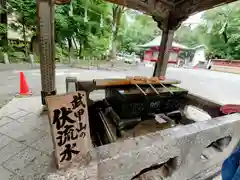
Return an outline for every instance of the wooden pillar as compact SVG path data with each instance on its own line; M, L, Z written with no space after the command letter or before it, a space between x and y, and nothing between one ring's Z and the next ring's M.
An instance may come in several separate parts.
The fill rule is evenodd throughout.
M40 53L40 59L41 81L42 89L41 94L42 100L42 104L45 105L45 97L49 95L54 95L56 94L55 83L55 51L54 30L54 0L37 0L37 11L38 21L37 25L38 29L39 47Z
M162 36L160 46L160 51L158 57L158 59L155 65L153 76L157 76L157 77L161 76L165 76L169 58L169 50L170 50L172 46L173 38L175 30L179 27L182 19L173 19L175 20L170 19L170 17L163 19L157 17L153 17L154 20L158 23L158 27L162 30Z
M157 76L157 77L161 76L165 76L168 63L169 55L170 54L169 51L171 49L173 40L174 32L175 31L169 30L164 30L162 33L162 37L160 45L160 49L158 57L158 61L156 62L153 76Z

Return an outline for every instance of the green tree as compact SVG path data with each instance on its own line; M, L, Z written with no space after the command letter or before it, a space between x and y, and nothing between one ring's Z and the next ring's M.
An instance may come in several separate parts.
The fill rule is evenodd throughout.
M71 10L71 6L67 5L63 6L58 6L56 9L55 21L56 23L56 37L57 43L64 47L67 41L69 52L73 45L78 48L78 55L80 58L86 49L86 51L90 48L94 48L95 45L94 42L97 44L100 41L92 41L92 39L97 39L105 41L104 39L108 38L110 29L109 26L105 26L105 24L109 23L108 12L107 14L108 8L108 4L105 2L97 0L87 1L80 0L76 0L72 2L72 15L68 15ZM108 49L106 48L99 52L98 50L98 55L103 53Z
M20 28L23 37L25 50L24 50L26 58L28 55L28 51L27 34L31 34L32 32L36 32L36 1L32 0L9 0L8 2L9 4L8 11L12 20L10 24L9 24L12 29L13 27L13 30L18 31Z
M154 22L150 17L135 11L129 10L121 6L108 3L103 0L73 0L71 4L63 5L57 5L55 8L55 40L58 52L65 55L73 56L73 55L81 57L85 56L98 57L109 55L109 51L112 58L115 58L117 50L128 52L135 52L140 50L136 47L141 44L143 44L150 40L159 34L159 30ZM37 21L36 14L36 0L9 0L9 4L8 13L14 17L15 21L11 22L10 26L16 30L21 30L21 33L24 40L26 57L27 55L27 37L30 33L33 41L37 39L36 26ZM130 18L130 21L125 20ZM0 30L5 28L0 28Z
M7 13L6 9L7 5L7 1L5 0L1 0L0 3L0 38L1 38L0 42L0 46L3 46L1 47L6 48L7 44L8 46L7 31Z
M122 18L126 9L124 6L116 5L117 4L112 4L112 33L111 40L110 44L111 42L110 58L112 59L116 59L117 48L118 42L118 35L121 23Z
M139 53L140 49L138 46L144 44L149 41L156 37L156 36L160 34L160 30L150 16L147 16L138 12L134 11L128 11L125 16L130 16L129 19L131 19L130 22L126 22L126 23L122 25L120 32L120 39L119 37L120 45L120 50L124 52L130 53L134 52Z
M183 25L177 30L175 38L179 42L191 47L198 45L203 44L207 47L208 54L213 57L228 59L235 59L240 60L240 36L239 32L240 28L240 3L238 0L237 2L222 6L206 11L202 16L202 23L195 28L191 28Z
M235 59L239 59L240 61L240 37L239 33L240 27L240 2L236 2L231 4L213 9L203 14L203 18L205 22L204 26L206 30L206 34L205 37L209 40L205 42L208 47L210 52L214 55L220 57L218 58Z
M201 30L198 28L196 28L192 29L191 26L182 25L175 33L175 38L174 36L175 41L176 41L185 45L189 47L193 47L199 45L200 42L202 37L202 35L199 31Z

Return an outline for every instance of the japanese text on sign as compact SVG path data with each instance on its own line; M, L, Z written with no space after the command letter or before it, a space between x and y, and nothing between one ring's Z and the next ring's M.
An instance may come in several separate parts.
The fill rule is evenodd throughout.
M79 92L76 92L60 96L51 96L47 97L47 102L49 110L50 116L50 124L52 129L53 141L55 149L55 155L58 162L58 167L64 167L66 163L72 162L75 156L79 154L85 154L91 147L89 128L88 115L86 101L86 96L85 92Z

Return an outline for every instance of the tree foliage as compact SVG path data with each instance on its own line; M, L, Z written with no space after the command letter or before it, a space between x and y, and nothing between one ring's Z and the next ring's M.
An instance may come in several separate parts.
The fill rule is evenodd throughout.
M6 12L7 1L5 0L1 0L0 3L0 41L1 51L6 51L7 45L8 45L7 36L7 10Z
M22 36L23 37L25 50L24 50L26 58L28 55L28 50L27 35L30 34L35 33L36 31L36 1L30 0L20 0L16 1L14 0L10 0L8 1L9 5L8 8L8 12L10 15L11 21L9 25L12 29L20 33ZM20 28L20 32L19 30Z
M61 48L63 52L75 53L75 56L83 57L84 56L93 56L97 57L106 56L110 53L112 58L116 58L116 53L120 51L131 53L137 50L137 46L151 40L156 35L160 33L152 18L138 12L127 9L122 6L109 3L103 0L73 0L71 4L55 6L55 41L58 48L57 53ZM25 47L27 47L27 39L36 39L37 30L36 26L37 22L36 13L36 0L9 0L7 12L13 20L10 22L9 26L16 31L18 31L24 40ZM4 25L0 25L0 30L4 32Z
M208 53L211 58L218 57L216 58L235 59L240 60L240 36L239 32L240 28L240 1L223 6L218 7L207 11L202 15L202 23L195 28L187 27L183 25L176 33L176 39L181 42L191 47L202 44L204 44L207 48Z
M83 0L73 0L71 5L62 5L56 6L55 11L55 40L57 45L64 49L70 49L73 47L78 49L78 55L81 56L85 53L86 54L94 52L97 54L90 54L96 56L104 52L108 49L108 44L106 39L109 39L109 35L111 30L110 26L109 9L109 4L101 0L91 0L87 1ZM30 36L31 39L36 36L36 26L37 22L36 13L36 0L9 0L8 3L9 3L7 11L12 20L9 25L13 30L18 31L24 40L26 45L26 36ZM97 44L101 44L101 48L95 48L100 50L91 52L88 50L95 47L94 41ZM0 28L3 32L4 26L1 24Z
M119 29L122 22L122 16L123 16L126 9L125 7L119 5L113 4L111 5L112 13L112 18L111 22L112 26L112 30L110 46L110 58L112 59L116 59L116 55L118 46L118 41Z
M102 0L73 0L71 5L61 5L55 7L55 39L57 47L65 51L71 52L71 48L75 48L75 55L80 57L85 56L92 56L99 57L103 55L107 56L107 53L112 52L112 57L116 58L116 52L120 51L130 53L138 51L138 45L143 44L157 36L160 32L152 18L141 13L127 9L121 6L108 3ZM37 22L36 13L36 0L9 0L7 12L8 12L9 16L14 18L8 25L16 31L18 31L24 40L25 48L27 47L27 39L32 39L36 38L36 26ZM4 32L4 25L0 25L0 29Z
M129 53L136 52L138 53L140 49L137 46L142 45L153 39L158 35L160 34L160 30L150 16L147 16L138 12L133 11L129 11L127 15L128 15L132 22L123 24L120 33L119 37L120 36L119 40L120 46L121 51Z
M62 52L72 52L79 57L88 56L101 57L111 53L111 57L115 58L117 52L135 53L139 51L138 45L148 42L161 33L152 18L136 11L127 9L121 6L112 4L102 0L72 0L71 5L60 5L55 7L55 38L57 49L62 49ZM240 27L240 2L236 2L228 5L221 6L205 12L202 17L202 23L194 28L183 24L175 34L175 40L190 47L192 47L203 44L207 47L210 55L221 58L234 59L240 59L240 37L239 33ZM36 0L8 0L7 9L0 9L0 12L8 12L9 17L14 17L7 26L19 31L24 41L27 48L27 39L32 39L36 38L36 25L37 21L36 14ZM0 34L6 34L7 27L3 22L0 26Z
M64 47L67 43L69 49L73 46L78 49L78 55L82 56L83 54L94 53L89 51L90 48L94 48L95 44L93 42L99 43L99 41L104 42L108 39L110 29L109 26L102 26L109 24L108 9L109 9L108 5L104 2L97 0L86 1L82 0L76 0L72 2L72 16L70 12L71 10L71 6L67 5L62 6L58 6L56 9L55 19L56 41ZM94 55L97 56L107 50L107 46L102 46L102 52L95 51ZM93 39L98 39L98 41L94 41Z

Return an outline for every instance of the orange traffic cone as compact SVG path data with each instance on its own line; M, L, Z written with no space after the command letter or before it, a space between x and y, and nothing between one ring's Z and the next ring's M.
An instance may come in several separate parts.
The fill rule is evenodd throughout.
M28 85L23 72L20 72L20 93L18 94L23 95L31 95L32 94L30 90L29 89Z

